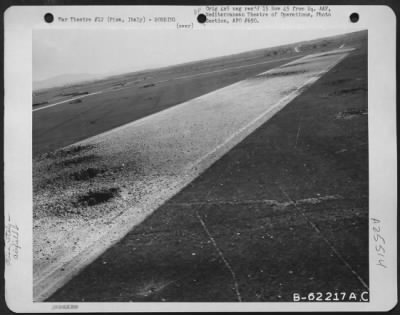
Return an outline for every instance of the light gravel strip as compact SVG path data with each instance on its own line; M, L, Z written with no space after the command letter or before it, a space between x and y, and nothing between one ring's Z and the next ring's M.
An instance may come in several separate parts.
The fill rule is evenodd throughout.
M133 162L136 170L140 170L140 174L133 173L129 167L117 174L114 183L126 185L133 194L124 201L125 211L115 218L115 214L122 210L117 202L106 203L111 213L107 220L100 218L94 223L74 221L74 226L68 226L70 239L60 238L56 245L36 244L37 249L46 249L46 246L54 246L57 250L48 264L44 258L39 261L34 261L34 301L43 301L67 282L83 268L94 260L108 248L125 236L132 228L140 223L150 214L187 185L228 151L259 127L328 71L346 57L347 53L327 55L314 55L301 65L294 65L297 71L300 67L303 71L286 74L279 68L272 69L260 77L253 77L194 99L131 123L80 142L77 144L94 146L93 153L101 156L102 162L109 165L128 165ZM56 236L62 222L57 224L45 223L40 226L40 232ZM68 196L71 192L67 189L61 189L58 194L44 193L50 203L60 194ZM71 246L75 241L78 249L72 251Z

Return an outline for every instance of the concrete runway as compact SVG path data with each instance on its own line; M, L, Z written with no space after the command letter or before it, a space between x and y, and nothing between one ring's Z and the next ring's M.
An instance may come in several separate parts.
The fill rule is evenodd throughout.
M367 48L356 50L270 119L228 152L180 192L166 202L120 240L83 269L79 274L49 297L46 302L88 303L93 302L121 302L128 307L148 304L139 302L170 302L162 305L168 307L175 302L292 302L294 291L305 297L310 292L336 292L355 293L357 297L369 291L368 244L368 137ZM360 113L349 119L337 116L347 112Z
M47 263L41 262L41 268L34 271L34 300L43 300L63 285L110 246L120 239L135 226L166 201L178 192L232 148L265 122L324 74L346 57L350 49L342 49L304 57L277 68L268 71L136 121L80 142L73 145L90 146L92 153L100 156L103 164L113 166L122 165L124 169L115 175L114 183L127 187L129 193L124 197L126 209L116 217L114 212L109 215L116 218L104 224L90 224L86 222L76 222L74 231L70 231L70 238L67 242L62 237L57 245L57 259ZM78 242L79 251L70 251L70 242ZM55 232L60 226L41 226ZM112 200L107 206L111 209L118 208ZM64 189L59 193L67 196L72 192ZM71 189L77 189L72 184ZM94 225L97 231L92 231Z
M158 112L256 75L261 72L266 71L303 56L303 55L280 58L264 58L233 63L229 57L225 64L213 65L209 63L189 66L182 66L170 69L160 70L153 70L146 74L137 75L133 77L123 76L117 79L96 83L96 82L65 90L55 89L37 98L34 102L50 102L33 108L33 153L34 157L69 145ZM100 91L104 92L100 94L92 94L88 97L59 104L57 103L65 101L65 95L61 100L59 95L80 93L82 92L95 93Z
M226 148L236 144L238 139L247 135L246 130L253 129L255 124L264 122L292 99L299 94L300 88L307 86L347 55L345 52L336 51L329 53L311 55L297 60L282 67L267 71L256 76L194 99L172 108L160 112L78 143L82 145L95 145L106 160L117 161L125 163L134 157L137 167L141 169L144 175L175 175L180 176L194 169L204 169L203 164L209 165L211 156L226 153Z

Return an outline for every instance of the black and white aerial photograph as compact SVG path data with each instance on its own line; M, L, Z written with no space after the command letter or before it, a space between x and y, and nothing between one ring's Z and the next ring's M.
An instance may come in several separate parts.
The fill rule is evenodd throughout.
M325 28L227 29L201 30L97 28L57 28L32 30L32 154L33 302L359 302L369 302L369 184L368 99L368 29Z

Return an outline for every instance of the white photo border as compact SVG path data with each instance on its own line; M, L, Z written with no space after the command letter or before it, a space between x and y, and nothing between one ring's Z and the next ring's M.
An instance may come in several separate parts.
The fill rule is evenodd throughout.
M239 303L99 303L67 303L33 302L32 255L32 29L68 28L83 28L87 29L99 27L82 23L45 23L43 17L45 13L50 12L57 15L94 17L100 15L126 16L133 6L16 6L8 8L4 14L4 77L5 83L4 114L5 123L4 146L5 224L17 224L19 232L19 258L6 265L5 273L6 287L6 301L9 308L16 312L65 312L67 309L54 309L53 305L72 304L79 307L68 309L68 312L100 312L209 311L387 311L397 305L397 162L396 139L396 17L391 7L366 5L362 6L332 6L332 16L328 19L296 19L288 18L275 22L252 25L235 25L234 28L258 29L279 28L285 29L296 28L335 28L347 23L349 32L364 29L368 30L368 101L369 113L368 117L369 131L369 207L370 229L369 233L370 285L370 302L300 303L291 302ZM193 11L196 6L134 6L135 15L144 16L156 11L162 16L174 16L180 20L194 23L193 30L232 28L232 26L215 24L205 25L198 24ZM377 259L371 224L372 217L378 219L386 242L386 269L376 265ZM106 28L128 28L143 29L176 27L167 25L157 26L151 25L119 26L110 24L100 26ZM349 15L353 12L360 13L360 21L354 26L349 21Z

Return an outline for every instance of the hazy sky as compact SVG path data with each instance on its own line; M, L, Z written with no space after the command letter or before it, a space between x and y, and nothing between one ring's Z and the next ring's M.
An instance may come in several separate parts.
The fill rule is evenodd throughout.
M108 74L121 73L175 64L261 48L338 34L347 33L345 29L335 29L329 30L325 29L320 30L304 29L248 31L244 30L201 30L195 31L155 30L142 31L132 30L85 30L81 29L73 30L35 30L33 34L33 80L38 81L66 74Z

